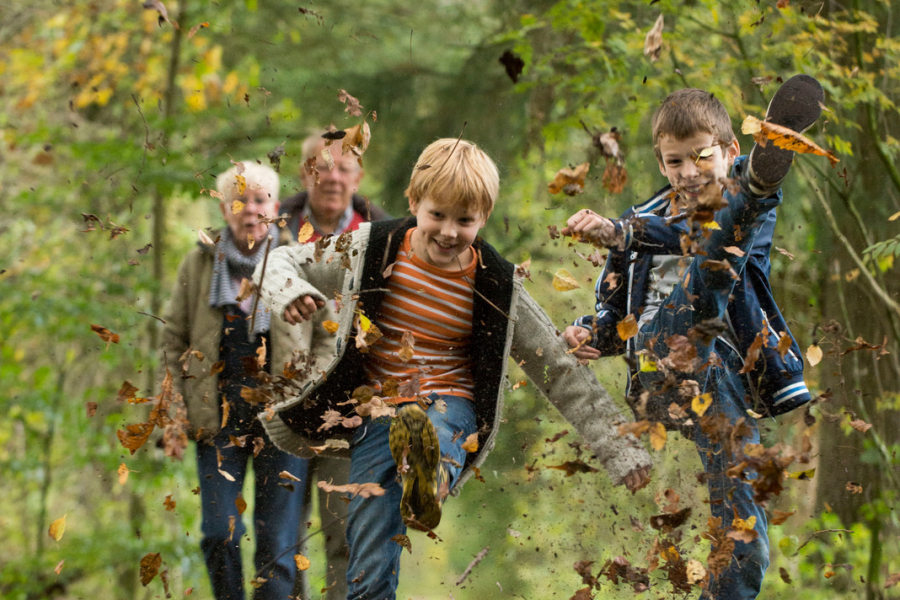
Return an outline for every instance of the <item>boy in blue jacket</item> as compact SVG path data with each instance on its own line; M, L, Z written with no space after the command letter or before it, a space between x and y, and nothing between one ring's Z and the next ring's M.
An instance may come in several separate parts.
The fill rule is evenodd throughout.
M706 474L712 514L726 531L737 525L755 530L755 539L747 543L722 536L714 542L720 555L735 544L730 563L716 567L711 560L707 597L723 600L756 599L769 561L765 511L753 493L752 472L734 478L725 472L740 461L746 444L760 443L756 417L783 413L809 401L800 350L771 295L769 254L776 219L775 208L783 201L780 186L790 168L794 154L773 144L755 145L748 157L739 157L739 146L726 110L719 100L704 90L681 89L668 96L653 116L653 141L661 172L670 184L644 203L631 208L615 221L583 209L569 219L563 233L610 247L607 263L596 285L596 314L580 317L563 335L577 357L587 359L627 353L630 378L629 399L637 416L683 432L696 443ZM772 98L766 120L799 132L811 126L820 115L823 90L814 78L800 74L787 81ZM637 327L637 334L626 341L628 326Z

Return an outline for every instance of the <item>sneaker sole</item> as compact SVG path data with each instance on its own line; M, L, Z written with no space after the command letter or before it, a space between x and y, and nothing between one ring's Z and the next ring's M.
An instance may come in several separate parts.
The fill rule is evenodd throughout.
M791 78L776 91L768 106L765 120L801 133L809 129L821 115L824 98L823 88L815 78L801 74ZM753 179L777 184L788 174L793 158L793 152L776 147L774 143L768 143L765 148L758 144L754 145L750 155L751 174ZM760 177L765 172L766 178Z
M400 508L402 518L407 525L413 528L427 531L437 527L441 519L441 504L438 498L438 471L440 463L440 450L439 441L433 425L425 412L416 403L401 408L392 422L389 437L389 443L392 456L399 468L403 463L404 453L408 467L407 473L401 473L402 493Z

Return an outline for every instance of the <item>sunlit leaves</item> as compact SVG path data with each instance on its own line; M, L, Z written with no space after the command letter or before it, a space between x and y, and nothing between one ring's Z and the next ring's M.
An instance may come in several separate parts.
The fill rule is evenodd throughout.
M618 335L621 340L626 341L637 335L638 331L638 326L637 321L633 314L630 314L619 322L616 327Z
M311 562L308 558L301 554L297 554L293 556L296 567L298 571L304 571L308 570L311 565Z
M314 235L315 231L312 225L309 221L306 221L298 231L298 237L297 241L301 244L308 242L312 237Z
M823 352L820 346L814 343L808 347L806 354L806 358L810 366L815 366L820 363L823 357Z

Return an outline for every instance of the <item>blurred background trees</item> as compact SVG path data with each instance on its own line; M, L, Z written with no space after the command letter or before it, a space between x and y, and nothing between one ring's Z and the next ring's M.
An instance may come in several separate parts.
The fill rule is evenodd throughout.
M300 142L312 127L355 125L336 98L342 87L361 100L373 131L362 192L397 216L405 214L404 190L416 155L433 138L464 136L485 148L501 167L501 200L483 235L513 261L531 259L532 291L560 327L592 306L591 282L598 271L547 231L582 206L613 215L662 186L650 143L649 117L668 91L685 85L707 89L725 101L737 130L745 115L761 116L780 79L802 71L819 77L826 89L828 110L810 135L842 158L835 170L813 157L801 157L786 187L773 258L772 286L803 348L818 343L825 359L808 369L809 384L823 396L808 411L767 423L767 442L798 445L805 431L815 436L818 465L810 480L794 479L772 508L798 512L773 530L773 565L763 598L883 597L889 576L900 571L897 518L900 382L897 256L900 190L897 149L899 16L890 1L854 0L849 4L795 0L777 2L566 0L359 2L333 0L327 4L162 2L167 14L124 0L62 4L39 0L0 7L0 398L8 416L0 424L0 461L6 493L0 508L0 596L13 598L150 597L164 593L158 578L145 591L137 579L138 563L146 552L161 552L173 594L209 595L199 544L198 504L193 460L171 463L150 447L130 456L116 440L116 430L138 419L140 408L115 399L125 380L153 396L157 317L179 261L201 228L220 225L209 189L231 160L279 160L283 197L297 188ZM406 555L400 594L414 598L570 597L583 585L571 566L576 559L603 562L621 554L640 567L655 533L646 523L664 489L673 488L696 510L684 542L693 558L705 559L707 542L689 539L705 529L703 494L694 477L699 468L691 445L670 438L651 487L632 498L610 487L602 473L572 476L548 468L580 455L573 433L551 442L566 426L528 384L509 392L505 428L480 482L473 481L449 505L440 543L413 535L413 555ZM603 189L603 168L584 128L619 131L629 179L621 194ZM583 196L549 196L546 185L558 168L592 161ZM595 367L604 384L621 397L624 388L622 359L608 359ZM548 284L560 265L570 269L583 288L559 294ZM645 36L661 14L665 19L658 61L644 54ZM481 548L492 548L460 588L454 582ZM47 534L49 524L65 514L68 528L58 543ZM604 598L632 597L633 590L604 581ZM100 340L89 325L103 325L121 336L117 345ZM659 570L651 578L659 594L672 589ZM852 420L873 425L865 433L851 427ZM313 573L324 573L313 550ZM739 135L744 152L752 140Z

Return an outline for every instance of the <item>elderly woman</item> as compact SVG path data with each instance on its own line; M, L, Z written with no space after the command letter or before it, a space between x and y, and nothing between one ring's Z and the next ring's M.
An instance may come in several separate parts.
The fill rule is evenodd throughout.
M265 368L280 374L277 359L268 358L286 348L298 347L287 333L270 335L270 315L260 306L255 318L251 318L254 297L236 300L242 278L250 278L257 264L264 259L267 237L271 235L273 249L279 238L277 228L266 219L278 215L279 177L272 169L246 160L218 176L217 187L221 194L220 209L227 224L214 244L200 242L183 261L166 311L162 352L186 405L191 428L190 436L196 443L202 512L202 547L216 600L245 598L240 545L246 531L240 515L246 506L241 491L252 458L254 477L255 566L264 582L256 591L256 599L286 599L292 590L295 574L292 547L296 544L304 494L279 484L282 470L306 480L306 462L279 450L270 442L256 416L261 408L246 401L241 392L257 385L250 371L265 356Z

